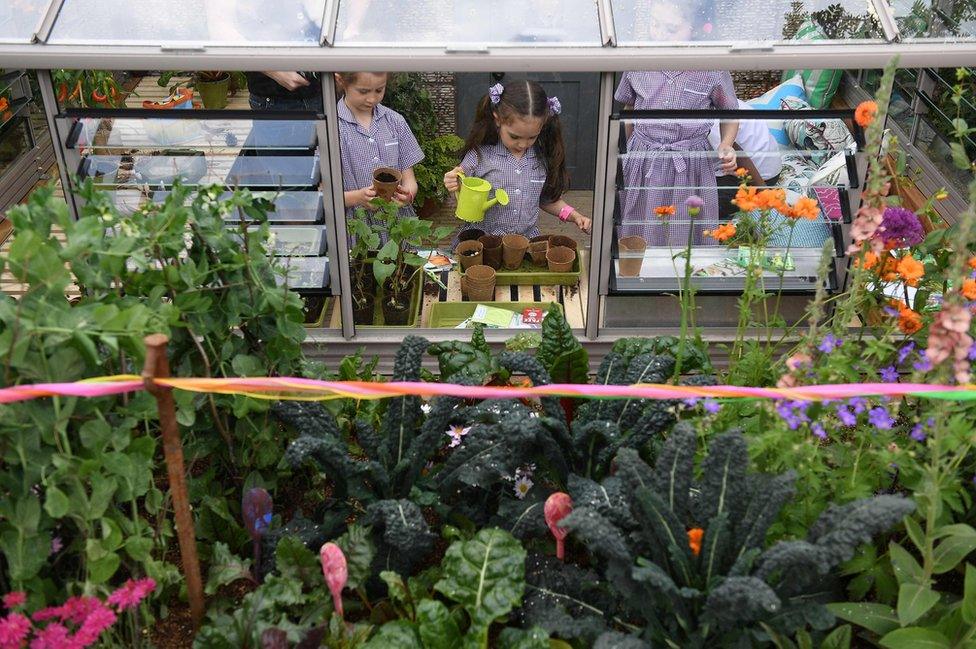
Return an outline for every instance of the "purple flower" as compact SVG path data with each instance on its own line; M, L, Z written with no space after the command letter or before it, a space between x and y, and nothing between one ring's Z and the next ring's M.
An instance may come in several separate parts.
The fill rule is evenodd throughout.
M862 397L854 397L848 400L849 405L854 409L854 413L858 414L862 412L866 409L866 400Z
M688 398L682 399L683 404L688 407L693 407L697 406L698 402L700 401L700 397L690 397Z
M800 400L794 401L781 400L776 402L776 409L777 413L785 422L790 430L796 430L804 423L810 421L806 411L810 402Z
M926 434L923 425L920 423L916 423L913 427L910 432L910 436L914 441L919 442L924 442L926 439Z
M914 350L915 346L914 342L909 342L903 346L899 349L897 354L898 364L902 364Z
M892 383L897 382L899 378L899 374L897 370L894 366L888 366L880 370L880 376L883 382Z
M902 207L888 207L883 211L882 224L883 230L880 234L882 241L894 244L898 247L905 247L917 245L924 239L924 230L916 214L910 210Z
M825 354L829 354L842 345L843 340L828 333L823 339L818 346L818 349Z
M890 317L895 317L899 315L898 310L891 306L883 306L883 312Z
M818 422L814 422L811 426L811 431L814 435L820 439L827 439L827 434L825 430L822 425Z
M59 552L63 549L63 542L61 538L56 536L51 539L50 554L55 554Z
M917 371L924 372L932 370L932 363L927 357L925 350L921 350L919 353L920 360L913 363L913 368Z
M690 195L685 201L685 205L689 208L694 208L699 209L703 207L704 203L703 199L696 195Z
M705 399L703 405L705 411L710 414L717 414L721 408L721 404L717 400L713 399Z
M841 422L847 427L854 426L857 422L857 417L846 405L838 405L836 408L836 413Z
M972 361L976 361L976 341L969 348L967 356L968 360Z
M878 406L870 410L868 414L868 420L870 424L881 430L886 430L891 429L894 422L889 413L884 407Z

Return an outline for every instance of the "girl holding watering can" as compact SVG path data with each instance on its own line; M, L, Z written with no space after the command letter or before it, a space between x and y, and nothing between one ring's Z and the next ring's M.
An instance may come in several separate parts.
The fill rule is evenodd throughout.
M501 201L486 210L484 220L473 225L491 235L518 234L531 238L539 235L538 218L540 209L563 220L573 222L581 231L590 232L591 221L560 198L569 187L559 115L561 108L558 98L547 96L542 86L533 81L517 81L504 86L496 84L480 102L472 129L461 152L461 164L444 175L444 186L454 193L460 188L459 174L482 178L496 188L506 190L509 199L507 206Z

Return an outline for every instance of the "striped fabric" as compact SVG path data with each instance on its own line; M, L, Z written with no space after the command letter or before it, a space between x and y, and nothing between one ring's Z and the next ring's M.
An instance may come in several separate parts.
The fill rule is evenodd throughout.
M540 198L547 176L545 164L536 147L528 149L520 159L511 154L501 142L467 152L461 162L461 167L467 175L487 180L493 186L492 197L495 189L502 188L509 194L508 206L495 205L486 212L484 221L463 226L462 230L474 228L479 229L490 235L521 234L529 238L539 235L538 221L540 210Z
M842 70L793 70L783 72L782 80L785 81L797 74L801 76L808 102L813 109L828 108L837 91L842 77ZM811 20L807 20L801 25L793 39L809 41L826 40L826 36L822 29Z

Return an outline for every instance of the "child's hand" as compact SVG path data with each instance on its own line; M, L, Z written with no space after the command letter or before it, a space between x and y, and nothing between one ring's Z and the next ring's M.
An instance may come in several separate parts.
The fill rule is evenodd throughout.
M451 192L458 192L460 185L458 177L458 172L463 172L462 166L458 166L445 174L443 181L446 189Z
M590 233L592 223L591 219L588 218L578 212L574 212L571 217L573 221L582 232L586 233Z
M726 174L731 174L735 171L737 162L736 157L736 153L732 147L724 146L719 146L717 150L721 170Z
M370 201L377 196L376 192L372 186L357 190L357 203L358 205L370 210L375 210L378 208Z
M397 187L393 199L400 207L403 207L412 204L415 196L409 192L402 185Z

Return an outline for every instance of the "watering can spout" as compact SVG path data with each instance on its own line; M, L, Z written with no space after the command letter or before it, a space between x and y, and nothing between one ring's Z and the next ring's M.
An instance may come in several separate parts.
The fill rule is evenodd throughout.
M509 202L509 198L507 192L503 189L497 189L494 198L493 198L487 202L486 209L489 209L497 204L499 204L503 206L507 206Z
M483 220L487 211L496 205L508 206L509 200L508 194L501 188L496 189L494 198L489 199L488 196L492 188L491 184L482 178L468 177L459 171L458 176L461 184L459 189L456 215L459 219L469 222L479 222Z

